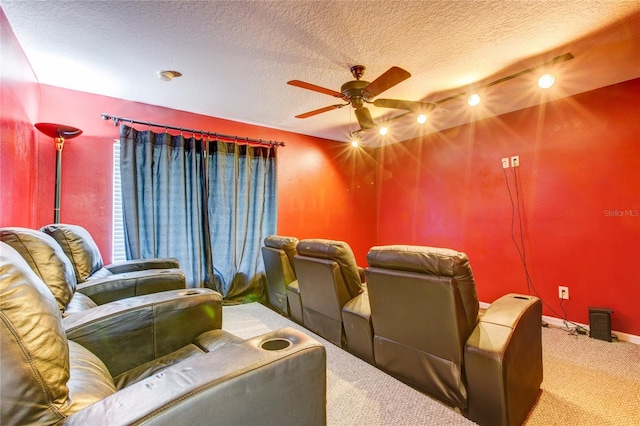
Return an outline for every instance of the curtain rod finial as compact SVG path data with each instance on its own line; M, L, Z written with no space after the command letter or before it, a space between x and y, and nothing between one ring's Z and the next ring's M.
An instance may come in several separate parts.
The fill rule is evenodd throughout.
M102 112L101 117L104 120L109 120L109 119L113 120L113 125L116 126L118 125L119 119L118 117L110 116L109 114L103 113Z

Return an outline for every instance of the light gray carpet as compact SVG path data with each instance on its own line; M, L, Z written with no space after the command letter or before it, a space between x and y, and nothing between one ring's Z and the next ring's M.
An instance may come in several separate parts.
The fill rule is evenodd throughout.
M628 343L612 343L591 339L585 336L571 336L565 331L555 328L544 328L543 335L544 379L539 400L527 420L526 425L640 425L640 346ZM243 338L249 338L281 327L292 327L311 335L325 345L327 352L327 424L331 425L467 425L474 424L453 409L413 389L258 303L223 307L223 328Z
M541 386L543 390L535 407L526 422L526 426L573 425L593 425L640 426L640 346L627 342L608 342L590 338L584 335L570 335L567 331L557 328L543 328L543 357L544 379Z
M250 338L278 328L292 327L311 335L325 346L327 354L327 425L357 425L361 426L390 425L468 425L474 424L448 407L407 386L399 381L278 314L258 303L223 307L223 329L243 338Z

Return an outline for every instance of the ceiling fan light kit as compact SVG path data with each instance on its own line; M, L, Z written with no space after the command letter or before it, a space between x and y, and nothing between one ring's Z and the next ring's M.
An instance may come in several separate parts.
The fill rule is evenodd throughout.
M362 139L362 137L361 133L353 131L352 130L349 134L349 142L350 140L352 146L354 147L358 147L359 146Z
M183 76L181 75L183 74L177 71L167 70L162 70L157 72L158 78L162 81L167 81L167 82L171 81L175 78Z
M377 127L366 104L372 104L377 107L403 110L407 112L385 120L388 121L398 119L409 113L417 114L417 123L422 124L426 123L429 114L441 104L463 96L468 96L467 101L469 106L474 107L480 104L481 96L476 92L465 91L434 102L414 101L396 99L374 98L383 92L409 78L412 74L401 68L393 66L372 82L362 80L366 67L362 65L355 65L349 68L355 80L346 82L342 85L339 92L299 80L293 80L286 82L290 85L332 96L343 100L345 104L335 104L294 116L300 119L308 118L335 109L350 105L354 108L356 117L360 126L359 130L350 133L350 138L355 133L361 132ZM558 64L574 58L570 52L556 57L545 63L476 87L482 89L513 79L540 69L548 70ZM555 82L555 77L551 72L547 72L538 79L538 86L543 89L547 89L553 86ZM387 124L378 128L380 135L386 135L389 131Z

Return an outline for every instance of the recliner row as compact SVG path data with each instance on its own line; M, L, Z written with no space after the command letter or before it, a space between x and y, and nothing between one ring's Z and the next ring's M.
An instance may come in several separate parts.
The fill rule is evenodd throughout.
M8 244L18 251L36 273L50 288L64 317L102 304L128 297L136 296L170 290L184 289L186 285L185 277L176 259L163 259L133 260L105 266L96 243L85 229L77 225L55 224L43 227L39 230L17 227L0 228L0 240Z
M106 273L107 278L92 278L78 284L76 271L58 243L44 232L22 228L0 228L0 359L2 374L0 389L0 424L104 424L115 425L138 424L326 424L326 357L324 347L312 338L290 327L245 340L222 330L222 296L211 289L185 289L181 270L174 275L181 279L168 281L178 290L164 291L162 282L168 270L155 270L156 277L148 282L133 272L121 274ZM69 300L79 296L91 302L71 313ZM70 243L80 253L82 246Z
M509 293L493 302L484 314L480 315L474 277L466 254L454 250L422 246L396 245L372 247L367 256L366 283L362 280L351 249L345 242L317 239L299 241L293 249L295 238L272 236L265 239L265 246L275 240L288 241L289 256L279 257L285 268L291 268L286 275L289 282L272 280L277 275L270 271L276 264L265 259L270 296L274 286L279 286L279 294L288 293L289 315L310 330L406 383L458 408L472 420L482 425L522 425L536 401L543 375L541 333L542 315L541 302L537 297ZM301 305L298 313L291 309L297 303Z

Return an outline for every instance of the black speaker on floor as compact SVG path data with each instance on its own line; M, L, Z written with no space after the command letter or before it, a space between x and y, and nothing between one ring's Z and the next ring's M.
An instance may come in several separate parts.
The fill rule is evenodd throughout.
M613 310L609 308L589 307L590 335L591 338L612 342L611 325L611 321L610 317Z

